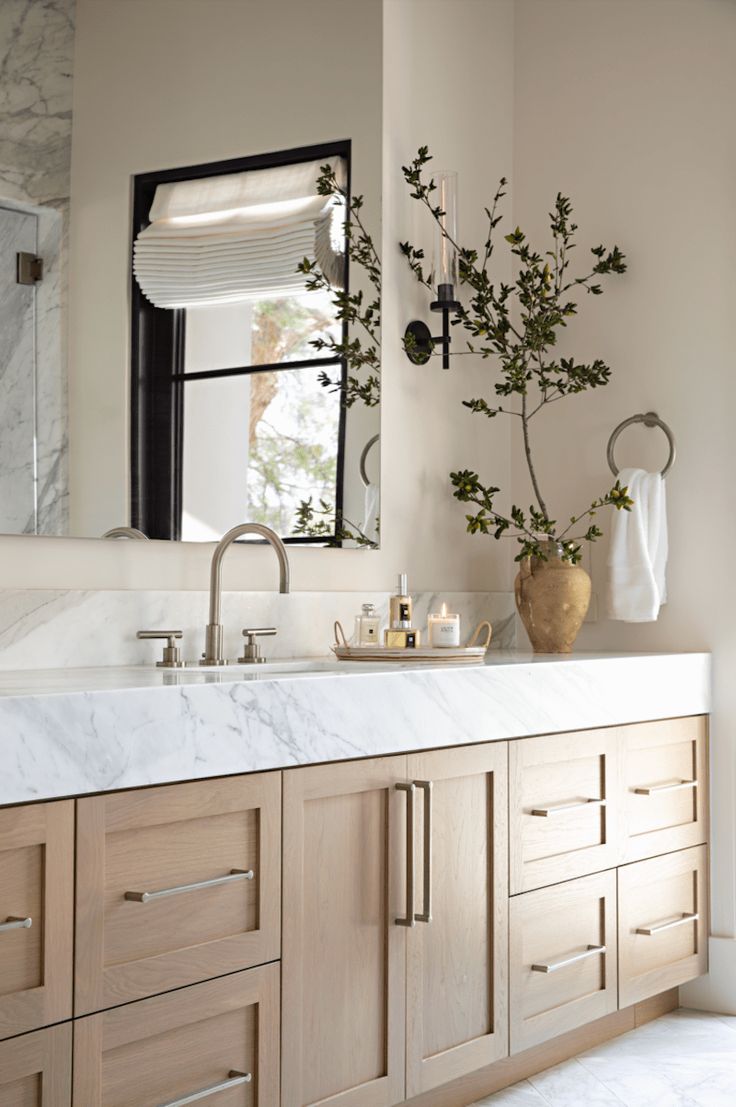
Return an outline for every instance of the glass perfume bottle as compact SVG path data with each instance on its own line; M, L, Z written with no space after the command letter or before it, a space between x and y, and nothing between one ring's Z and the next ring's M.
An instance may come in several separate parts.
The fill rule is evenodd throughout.
M379 641L380 618L372 603L364 603L362 607L362 613L356 617L355 626L355 641L358 646L368 646L377 645Z

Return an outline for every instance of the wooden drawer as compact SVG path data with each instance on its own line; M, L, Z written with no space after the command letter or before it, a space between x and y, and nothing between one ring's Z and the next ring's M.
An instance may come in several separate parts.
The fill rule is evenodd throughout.
M622 861L629 862L707 842L707 723L705 717L691 717L642 724L625 728L622 780Z
M703 974L707 971L708 900L707 889L707 853L705 845L622 867L618 873L619 919L619 1003L625 1007Z
M276 959L280 956L280 773L268 773L88 798L78 802L75 1013L84 1014Z
M74 805L72 800L0 810L0 1039L16 1035L71 1017L73 937L74 839Z
M279 965L271 964L76 1020L74 1027L74 1107L157 1107L215 1097L218 1107L276 1107L279 1101L278 1071L279 1059Z
M0 1043L0 1103L5 1107L70 1107L71 1100L72 1048L72 1024L68 1023Z
M517 896L510 901L509 957L510 1005L510 1053L514 1054L617 1010L617 983L616 872L609 871Z
M621 727L516 740L509 743L510 885L512 895L616 866L619 850L618 806Z

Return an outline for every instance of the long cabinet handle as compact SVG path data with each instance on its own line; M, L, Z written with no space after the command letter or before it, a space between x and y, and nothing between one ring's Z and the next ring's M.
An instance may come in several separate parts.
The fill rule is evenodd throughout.
M532 964L531 969L534 972L547 973L555 972L596 955L606 954L606 945L588 945L586 950L578 954L560 960L547 963Z
M604 808L608 801L604 798L589 798L584 800L577 802L532 809L530 813L532 816L547 817L580 809L591 807Z
M160 1104L159 1107L182 1107L229 1089L251 1082L252 1074L231 1070L228 1075L228 1079L222 1082L207 1087L183 1097Z
M658 925L641 927L636 929L636 934L646 936L654 936L662 932L699 920L699 913L683 913L680 917Z
M32 917L18 917L8 916L4 923L0 923L0 932L10 931L20 929L29 929L32 925Z
M415 927L414 904L414 812L415 784L401 782L396 784L396 789L406 793L407 806L406 823L406 917L395 919L395 925L409 927Z
M432 920L431 906L432 896L432 805L433 785L432 781L414 781L415 787L423 791L424 795L423 850L423 911L414 915L416 921L429 924Z
M191 891L205 889L246 880L253 880L255 875L253 870L244 870L232 869L229 875L189 884L182 885L151 891L125 891L124 896L125 900L143 903Z
M664 784L649 786L638 786L633 789L634 793L640 795L649 796L654 794L663 793L687 789L695 789L698 785L698 779L680 780L673 782Z

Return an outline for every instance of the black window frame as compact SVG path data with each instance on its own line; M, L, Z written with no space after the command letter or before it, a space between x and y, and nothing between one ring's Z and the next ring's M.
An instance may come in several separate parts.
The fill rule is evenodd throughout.
M186 309L156 308L143 294L133 273L133 245L138 234L151 223L148 216L159 184L274 167L339 156L346 160L348 196L351 188L351 139L347 139L274 152L133 175L132 182L132 231L130 255L131 303L131 421L130 434L131 524L152 539L181 541L183 459L184 387L186 381L302 368L339 367L340 378L335 517L336 529L342 519L345 457L347 363L344 359L322 357L286 362L184 373ZM285 544L341 546L336 531L328 535L284 537ZM349 293L349 256L346 248L344 288ZM342 339L347 341L347 323L343 322Z

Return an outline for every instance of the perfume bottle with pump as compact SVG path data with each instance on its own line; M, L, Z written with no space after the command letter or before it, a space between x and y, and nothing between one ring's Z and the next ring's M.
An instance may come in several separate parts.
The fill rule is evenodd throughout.
M402 572L399 577L397 594L390 598L390 630L403 630L412 629L412 599L408 593L407 574Z

